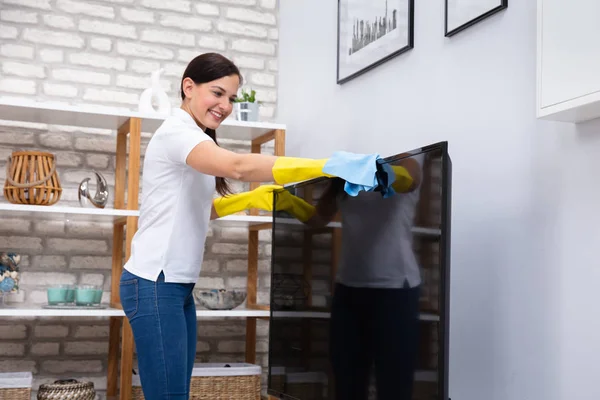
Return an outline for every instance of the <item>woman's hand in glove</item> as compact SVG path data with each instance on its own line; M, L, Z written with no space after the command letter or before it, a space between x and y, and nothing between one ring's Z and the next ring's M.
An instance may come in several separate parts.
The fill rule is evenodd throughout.
M212 202L216 213L220 217L222 217L253 208L257 208L266 211L273 211L273 205L275 192L277 201L276 211L286 211L293 215L302 222L306 221L314 214L315 208L304 200L291 194L281 186L277 185L262 185L254 190L217 198Z

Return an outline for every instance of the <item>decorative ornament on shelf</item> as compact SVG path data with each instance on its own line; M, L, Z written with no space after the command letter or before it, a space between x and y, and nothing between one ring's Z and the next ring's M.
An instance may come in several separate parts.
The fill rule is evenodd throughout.
M37 400L92 400L96 398L96 390L93 382L89 381L79 381L75 379L63 379L54 381L54 383L45 383L40 385L38 389Z
M252 89L249 93L244 89L241 90L241 96L237 97L234 104L234 110L236 119L240 121L250 121L254 122L258 121L259 117L259 108L260 102L256 102L256 91Z
M14 204L41 205L49 206L54 204L60 199L62 191L59 178L56 169L56 156L50 153L37 151L14 151L8 158L6 166L6 179L4 185L4 197L10 202Z
M0 252L0 295L2 304L5 304L5 295L9 293L17 293L19 289L19 264L21 260L21 256L19 254L7 252Z
M139 111L146 113L155 113L163 115L171 115L171 105L167 93L160 87L160 75L165 69L158 69L151 74L151 87L143 91L140 97L139 104Z
M96 171L91 171L95 174L96 180L96 190L95 194L92 199L91 194L89 187L89 181L91 178L86 178L80 183L78 191L78 196L79 202L82 207L86 207L90 203L94 206L98 208L104 208L108 201L109 194L107 181L100 173Z
M246 292L242 290L211 289L213 290L194 290L194 295L197 301L201 306L210 310L231 310L242 304L246 298Z

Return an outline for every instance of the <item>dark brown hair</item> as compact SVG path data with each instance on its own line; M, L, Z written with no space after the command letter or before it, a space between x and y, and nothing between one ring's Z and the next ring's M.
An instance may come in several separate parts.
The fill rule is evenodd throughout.
M197 84L205 83L228 76L235 75L239 76L240 84L242 83L242 76L237 66L227 58L220 54L216 53L205 53L196 57L189 63L184 72L181 81L180 88L182 101L185 100L185 94L183 90L183 79L190 78ZM232 192L226 179L222 177L216 177L216 190L222 197ZM205 133L212 138L214 142L218 145L216 131L212 129L206 128Z

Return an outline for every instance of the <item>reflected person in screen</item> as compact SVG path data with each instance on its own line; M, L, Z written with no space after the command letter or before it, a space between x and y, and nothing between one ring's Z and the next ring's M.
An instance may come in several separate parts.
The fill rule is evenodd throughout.
M412 228L419 196L423 159L423 155L416 155L391 163L405 168L413 181L406 187L396 187L396 193L387 199L377 192L361 192L354 198L343 191L344 180L334 178L317 203L317 213L311 224L326 224L339 210L342 224L341 241L341 251L332 301L330 325L330 357L334 381L335 400L367 400L372 367L374 367L377 398L381 400L411 400L418 345L419 301L421 279L419 267L412 246Z

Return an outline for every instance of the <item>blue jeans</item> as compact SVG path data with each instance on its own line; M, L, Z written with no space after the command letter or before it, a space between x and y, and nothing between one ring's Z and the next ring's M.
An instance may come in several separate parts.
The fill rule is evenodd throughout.
M120 282L120 293L123 310L131 325L137 352L138 368L143 392L146 400L188 400L191 376L196 354L197 327L196 322L196 310L192 292L195 284L165 283L162 272L156 282L144 279L124 270Z

